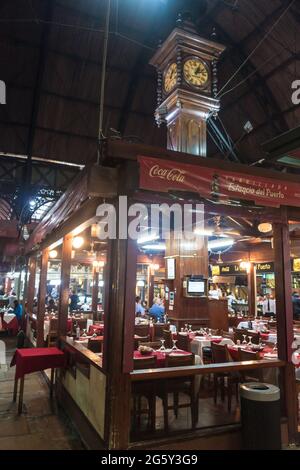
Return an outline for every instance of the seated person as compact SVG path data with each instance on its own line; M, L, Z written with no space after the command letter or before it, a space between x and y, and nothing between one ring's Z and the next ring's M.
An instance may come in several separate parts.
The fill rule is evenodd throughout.
M19 326L21 326L22 316L22 305L19 304L18 300L14 300L14 313L16 316Z
M165 309L163 305L162 306L159 299L155 299L155 301L153 305L149 310L149 312L150 316L154 318L157 322L162 322L164 321L164 317Z
M48 308L47 306L48 311L52 312L50 311L54 310L53 311L57 310L57 307L55 302L54 299L50 298L48 302Z
M145 310L141 303L141 299L138 295L135 300L135 312L136 316L144 316L145 314Z
M78 307L79 297L74 290L73 292L72 290L72 294L70 296L70 311L77 310Z

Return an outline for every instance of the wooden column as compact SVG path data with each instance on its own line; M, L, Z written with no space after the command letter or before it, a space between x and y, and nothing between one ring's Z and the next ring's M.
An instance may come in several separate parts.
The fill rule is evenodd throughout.
M154 297L154 275L150 268L149 282L148 297L148 307L150 308L152 306Z
M294 366L291 362L291 355L292 353L291 346L293 339L293 315L292 300L291 277L290 250L290 243L288 222L286 216L286 212L282 209L283 223L273 223L274 254L275 252L275 281L276 303L277 336L278 352L279 359L286 361L288 365L284 368L283 375L283 388L285 408L288 419L288 428L290 442L295 438L297 431L297 400L295 374Z
M47 282L48 260L49 250L47 248L42 251L41 261L40 282L38 299L37 318L37 347L44 347L44 325L45 305L47 290Z
M107 378L108 379L106 409L106 438L109 449L127 449L129 441L130 421L130 399L131 389L129 373L132 367L135 306L136 257L136 242L129 240L111 240L108 256L110 267L110 285L109 298L105 308L105 330L106 348L104 354L106 354Z
M96 267L93 267L93 278L92 297L92 307L93 317L96 321L97 319L97 307L98 303L99 285L99 273Z
M69 304L70 273L71 267L72 245L73 236L69 234L64 236L62 250L61 278L60 294L58 314L58 332L59 336L65 336L67 332L67 324Z
M250 262L250 267L249 271L247 275L248 293L248 297L249 315L252 316L256 316L256 269L254 264Z
M36 267L37 262L36 257L30 257L29 260L29 276L27 286L27 291L26 295L27 303L27 313L32 314L33 312L33 307L34 297L35 287Z
M291 277L291 272L289 234L288 223L274 223L273 228L274 249L275 257L274 269L275 273L276 310L278 351L279 359L286 361L291 361L291 355L292 353L291 346L293 339L293 313L292 300Z

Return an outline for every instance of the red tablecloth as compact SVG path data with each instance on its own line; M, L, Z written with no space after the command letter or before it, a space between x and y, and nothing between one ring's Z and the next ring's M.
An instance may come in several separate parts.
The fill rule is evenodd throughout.
M97 337L93 337L88 340L92 342L94 341L98 342L101 341L99 342L103 341L104 337L102 336L95 336Z
M98 335L98 333L103 334L104 329L104 325L90 325L88 332L89 335L91 335L95 333L95 331Z
M158 350L156 351L151 352L148 354L141 354L138 350L134 351L134 358L138 359L141 358L145 358L152 357L152 356L156 357L157 365L158 368L166 367L165 366L166 357L167 353ZM181 350L175 350L177 351L173 353L175 354L190 355L191 353ZM172 351L168 354L172 356Z
M236 346L228 345L227 347L229 352L231 356L234 361L238 361L239 360L238 349ZM273 348L271 347L266 347L263 349L264 350L259 352L261 358L263 358L265 353L271 353L273 352ZM245 348L244 348L240 348L248 351L250 350ZM250 351L252 351L251 348Z
M19 327L18 322L16 317L15 317L8 323L6 323L3 319L2 322L3 328L9 331L14 335L17 335Z
M16 369L15 378L22 378L26 374L47 369L65 367L65 356L62 351L55 347L51 347L49 348L39 348L17 349L12 359L10 366L16 365Z

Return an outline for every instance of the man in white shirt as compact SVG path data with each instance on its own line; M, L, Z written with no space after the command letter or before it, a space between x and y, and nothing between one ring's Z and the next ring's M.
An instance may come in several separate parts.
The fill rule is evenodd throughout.
M211 289L209 291L208 296L214 299L218 299L219 300L222 296L222 292L220 288L216 285L213 285Z
M262 304L263 314L264 316L268 316L268 317L277 315L276 314L276 300L272 298L271 298L270 294L267 294Z

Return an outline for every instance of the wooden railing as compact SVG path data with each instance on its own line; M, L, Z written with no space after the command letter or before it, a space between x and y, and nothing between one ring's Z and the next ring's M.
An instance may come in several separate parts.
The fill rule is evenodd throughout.
M132 371L130 375L132 381L139 381L157 379L161 379L199 375L202 375L218 373L233 372L257 369L272 368L280 368L285 367L286 363L280 360L259 360L255 361L250 361L234 362L217 364L197 365L185 367L159 368Z

